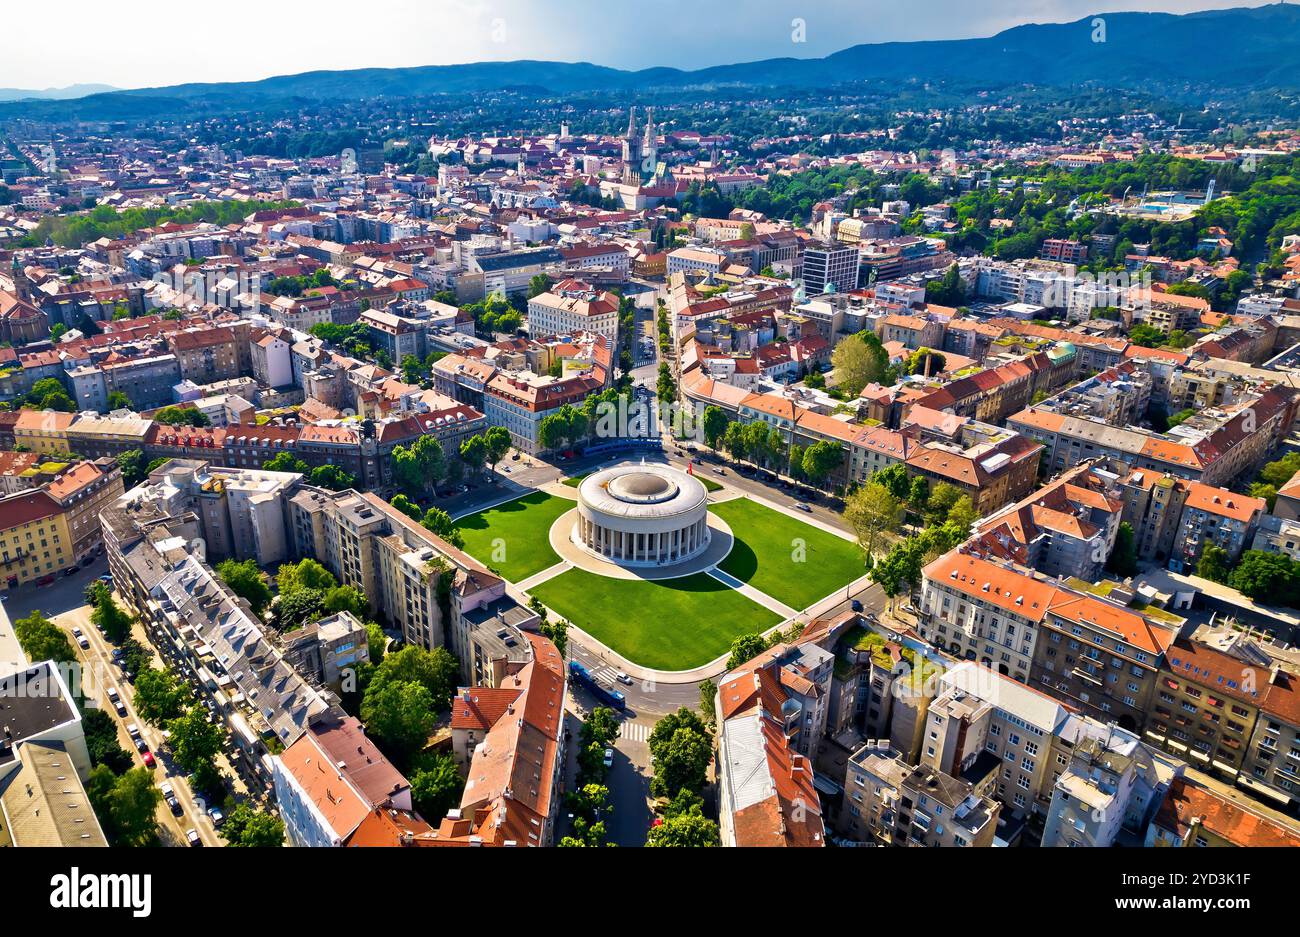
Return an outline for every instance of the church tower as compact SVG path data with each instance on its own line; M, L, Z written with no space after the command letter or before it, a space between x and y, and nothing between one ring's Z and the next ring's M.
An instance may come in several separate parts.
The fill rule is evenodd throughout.
M648 108L647 113L647 121L642 148L642 164L645 169L646 174L653 176L656 171L658 163L657 154L657 135L653 117L653 108Z
M622 184L627 185L640 185L640 169L638 163L638 152L635 122L635 106L629 110L629 121L622 145Z

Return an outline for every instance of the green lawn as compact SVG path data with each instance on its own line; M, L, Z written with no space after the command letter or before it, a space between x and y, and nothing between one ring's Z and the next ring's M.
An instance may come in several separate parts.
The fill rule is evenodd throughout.
M712 511L730 525L735 539L732 550L719 566L725 572L800 611L865 574L861 552L855 544L819 528L747 499L735 499L711 506ZM798 539L806 545L800 553Z
M575 507L575 502L541 492L534 492L523 497L460 519L457 524L464 537L466 552L513 582L519 582L560 561L549 544L549 531L558 517Z
M704 573L663 581L612 579L574 568L529 590L547 606L628 659L647 667L664 670L683 670L704 664L727 652L734 638L745 633L764 631L780 623L780 617Z

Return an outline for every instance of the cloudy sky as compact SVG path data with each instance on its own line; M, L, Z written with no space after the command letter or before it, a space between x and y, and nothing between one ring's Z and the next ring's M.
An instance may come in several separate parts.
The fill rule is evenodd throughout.
M400 0L310 0L304 4L259 0L229 0L215 5L154 0L105 5L101 0L63 0L57 3L5 3L0 18L7 40L0 58L0 87L40 89L78 83L105 83L120 87L150 87L190 81L250 80L317 69L424 65L524 58L591 62L630 69L660 65L688 68L781 56L817 57L857 43L984 36L1024 22L1067 22L1104 11L1141 10L1176 12L1262 4L1261 0L896 0ZM796 18L803 20L803 42L793 42Z

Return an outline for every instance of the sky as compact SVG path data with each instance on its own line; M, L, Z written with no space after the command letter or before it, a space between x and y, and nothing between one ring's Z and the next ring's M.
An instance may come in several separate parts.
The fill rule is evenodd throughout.
M666 65L688 69L781 56L816 57L859 43L986 36L1026 22L1068 22L1107 11L1134 10L1176 12L1263 4L1262 0L838 0L452 0L309 0L305 3L228 0L216 5L158 0L106 4L99 0L62 0L56 4L7 3L0 10L0 33L8 34L0 60L0 87L42 89L78 83L100 83L122 88L153 87L192 81L243 81L312 70L447 64L493 60L536 59L589 62L629 69Z

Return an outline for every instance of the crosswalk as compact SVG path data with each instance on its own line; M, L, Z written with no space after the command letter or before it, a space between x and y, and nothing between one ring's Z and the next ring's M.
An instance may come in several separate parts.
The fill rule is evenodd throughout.
M630 741L645 742L648 738L653 726L642 723L631 721L625 721L620 724L619 736Z

